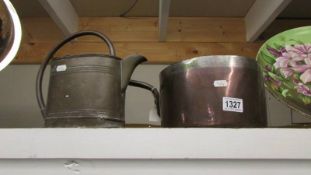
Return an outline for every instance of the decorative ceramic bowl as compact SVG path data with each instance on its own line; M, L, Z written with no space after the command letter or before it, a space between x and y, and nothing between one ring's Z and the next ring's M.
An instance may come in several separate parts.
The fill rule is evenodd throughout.
M286 103L289 107L311 117L311 26L307 26L289 30L278 34L269 39L263 44L258 53L256 58L261 70L264 80L265 85L269 92L279 100Z

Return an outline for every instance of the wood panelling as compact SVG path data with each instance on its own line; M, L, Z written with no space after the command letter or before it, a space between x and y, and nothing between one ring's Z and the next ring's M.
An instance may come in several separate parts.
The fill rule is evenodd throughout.
M183 41L190 42L245 42L245 34L243 18L210 18L206 17L194 18L185 18L187 17L180 18L169 17L167 40L177 42ZM113 41L158 41L158 18L119 18L81 18L80 29L86 30L93 29L106 33Z
M117 52L117 56L124 58L126 56L134 54L141 54L147 57L150 63L172 63L186 59L198 56L219 54L240 55L246 56L254 58L261 44L259 43L203 43L181 42L162 42L164 43L156 42L117 42L113 45L115 45ZM23 44L19 53L14 63L39 63L54 46L54 43L44 42L40 43L33 43ZM75 42L64 47L55 55L60 56L73 54L90 53L107 53L107 49L106 45L102 43L92 42Z
M37 17L33 18L23 18L21 19L23 34L23 42L43 42L60 41L64 36L62 32L52 20L51 18L45 17Z
M245 42L245 37L244 22L242 18L210 18L206 17L194 18L185 17L181 18L175 18L173 17L169 19L168 29L167 42L158 42L158 18L133 18L105 17L95 18L80 18L80 30L96 30L104 33L112 40L116 48L117 54L120 58L133 54L141 54L147 57L150 63L173 63L181 60L204 55L220 54L227 55L241 55L251 57L255 57L261 43L249 43ZM61 32L51 20L47 18L24 18L23 21L25 38L18 55L14 63L40 63L48 52L63 36ZM108 50L106 47L99 39L92 36L93 37L83 37L68 45L59 52L58 56L91 52L104 53Z
M202 17L200 18L170 18L168 26L168 36L167 41L171 41L178 42L182 41L191 42L245 42L245 34L243 18L214 18ZM144 41L142 42L151 41L158 41L158 18L135 18L103 17L99 18L93 17L95 18L80 18L80 30L96 30L104 33L113 41L131 42ZM60 31L50 18L22 18L24 30L28 33L26 34L31 36L31 42L38 42L36 41L44 42L48 41L59 40L62 36ZM93 38L84 38L81 40L92 41L95 39Z

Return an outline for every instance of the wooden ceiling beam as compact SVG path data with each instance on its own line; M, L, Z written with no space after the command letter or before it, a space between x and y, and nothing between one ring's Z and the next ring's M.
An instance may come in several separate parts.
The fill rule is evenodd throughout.
M251 42L255 41L258 37L275 19L287 6L291 1L292 0L256 0L245 17L246 36L246 40L250 42Z
M170 7L171 0L160 0L159 3L159 41L164 41L166 40L168 24L169 11Z
M69 0L39 0L40 3L60 29L61 29L65 36L67 36L77 31L78 31L79 22L79 18L74 8Z

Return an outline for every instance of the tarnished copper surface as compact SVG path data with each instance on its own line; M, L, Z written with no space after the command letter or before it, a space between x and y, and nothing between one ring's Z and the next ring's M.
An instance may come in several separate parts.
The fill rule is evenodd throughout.
M162 121L162 126L167 127L261 127L266 126L266 111L264 89L258 73L256 61L247 58L235 56L210 56L206 57L201 57L179 63L167 68L161 72L160 81L161 81L160 94L160 105ZM223 111L223 97L230 97L243 99L243 112L239 112ZM228 86L224 87L214 87L214 80L226 80Z

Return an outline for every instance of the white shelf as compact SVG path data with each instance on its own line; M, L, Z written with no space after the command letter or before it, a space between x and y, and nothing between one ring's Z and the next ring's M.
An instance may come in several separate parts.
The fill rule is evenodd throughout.
M270 167L271 175L293 173L298 171L302 174L311 174L311 129L216 129L212 128L196 129L189 128L181 129L147 128L143 129L0 129L0 174L10 173L9 168L14 169L32 170L30 174L41 173L45 171L35 171L39 167L44 167L51 172L61 174L70 172L77 173L74 168L90 173L100 174L109 169L116 174L120 174L128 172L138 173L161 174L174 169L177 174L189 174L192 170L196 170L198 174L206 172L222 174L220 170L227 170L232 174L250 173L255 170L262 174L267 170L263 166ZM65 165L72 161L72 166ZM76 168L74 161L78 164ZM95 164L97 168L92 168ZM140 169L141 173L136 171Z
M205 159L311 159L311 129L161 129L159 128L155 129L147 128L145 129L0 129L0 139L1 141L0 158L36 158L41 159L62 158L121 159Z

